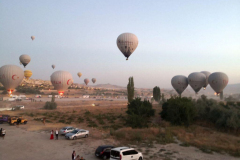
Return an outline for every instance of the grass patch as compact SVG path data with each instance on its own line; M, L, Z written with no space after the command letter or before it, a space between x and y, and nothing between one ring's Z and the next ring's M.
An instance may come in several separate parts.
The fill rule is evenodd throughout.
M191 146L187 143L185 142L183 143L181 143L180 146L187 147Z

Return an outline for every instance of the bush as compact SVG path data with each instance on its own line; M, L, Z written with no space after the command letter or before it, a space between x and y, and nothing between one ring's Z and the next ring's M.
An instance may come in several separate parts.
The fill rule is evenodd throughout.
M141 101L141 99L140 98L136 98L128 104L128 110L126 112L128 115L126 119L126 121L127 125L132 126L130 127L137 128L148 127L148 122L150 117L154 116L156 110L152 109L152 104L148 101Z
M40 91L38 89L34 88L26 87L19 86L15 89L19 92L22 93L36 94L40 94Z
M196 117L197 114L196 109L191 99L189 99L185 97L181 98L182 97L173 97L169 99L163 105L162 111L160 114L162 118L170 122L175 125L183 125L188 126L193 122Z
M44 109L52 110L57 108L57 103L55 102L46 102L44 106Z

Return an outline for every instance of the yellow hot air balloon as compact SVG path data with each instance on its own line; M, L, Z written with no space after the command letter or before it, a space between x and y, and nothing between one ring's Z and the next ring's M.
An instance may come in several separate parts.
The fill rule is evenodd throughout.
M32 71L30 70L25 70L24 73L25 78L28 80L32 75Z
M81 71L80 73L79 71L77 74L79 77L79 79L82 75Z

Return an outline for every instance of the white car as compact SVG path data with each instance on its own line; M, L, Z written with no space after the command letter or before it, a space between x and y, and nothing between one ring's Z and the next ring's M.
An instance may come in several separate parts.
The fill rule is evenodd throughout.
M110 156L110 160L143 160L143 158L142 153L137 151L133 148L125 147L119 147L111 149Z

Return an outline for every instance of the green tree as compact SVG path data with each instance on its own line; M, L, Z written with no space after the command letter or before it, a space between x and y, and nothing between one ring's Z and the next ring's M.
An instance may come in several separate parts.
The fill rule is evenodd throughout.
M181 98L182 97L173 97L169 99L163 105L162 111L160 114L162 118L170 122L175 125L182 125L182 124L188 127L193 122L196 117L197 114L196 109L192 100L185 97Z
M127 86L128 96L128 100L129 104L133 99L134 97L134 82L133 77L129 77L129 82Z
M149 118L153 116L154 116L155 112L156 111L152 108L152 104L148 101L144 100L145 101L141 101L141 98L136 98L128 104L128 110L126 112L128 115L126 121L127 125L128 125L134 128L141 128L146 127L148 126Z
M161 98L161 91L159 87L157 86L156 85L153 89L153 97L155 101L159 102Z

